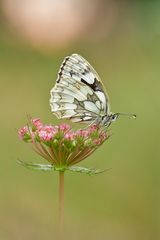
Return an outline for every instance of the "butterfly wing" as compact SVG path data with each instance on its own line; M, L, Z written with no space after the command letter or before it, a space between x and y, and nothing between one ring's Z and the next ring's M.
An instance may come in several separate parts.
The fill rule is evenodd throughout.
M70 119L75 122L81 122L79 121L87 122L91 122L100 117L109 114L109 100L102 83L97 73L87 61L78 54L73 54L70 56L65 58L61 66L56 83L54 87L51 91L51 96L50 100L51 110L59 119L63 118Z

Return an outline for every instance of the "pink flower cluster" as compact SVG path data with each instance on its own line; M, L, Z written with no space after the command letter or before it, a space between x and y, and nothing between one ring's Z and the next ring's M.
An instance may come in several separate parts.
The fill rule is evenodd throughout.
M62 136L64 140L68 140L71 141L81 139L85 140L89 138L91 138L92 141L93 139L93 143L100 145L107 137L106 132L100 132L98 126L94 124L89 127L85 129L80 129L76 131L71 130L70 126L67 124L62 124L54 126L50 125L43 125L39 118L35 118L37 119L31 119L30 124L30 125L20 128L18 132L19 134L20 139L24 140L28 139L29 140L39 141L46 142L51 141L55 138L57 138L60 134L61 132L61 138Z
M44 125L39 118L34 119L30 119L29 124L19 129L18 133L20 138L26 142L33 144L36 151L38 153L50 162L57 165L63 162L63 164L71 165L76 163L82 160L86 157L90 155L95 149L96 151L97 146L101 145L108 137L105 131L95 124L92 125L84 129L80 129L73 131L68 124L52 125Z
M22 140L27 136L33 138L33 136L38 136L40 141L51 141L58 132L58 131L67 132L69 129L70 131L70 126L67 124L62 124L58 126L47 125L43 125L39 118L35 118L37 119L31 119L31 121L30 126L25 126L19 129L18 133L21 140L22 138Z

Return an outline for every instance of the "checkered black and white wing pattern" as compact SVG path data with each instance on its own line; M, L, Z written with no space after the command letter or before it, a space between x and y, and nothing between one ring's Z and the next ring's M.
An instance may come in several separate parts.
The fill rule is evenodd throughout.
M60 119L70 119L74 122L91 122L109 113L109 101L106 93L102 83L97 73L87 61L78 54L73 54L70 56L65 58L60 68L56 82L55 86L52 88L50 101L51 111Z

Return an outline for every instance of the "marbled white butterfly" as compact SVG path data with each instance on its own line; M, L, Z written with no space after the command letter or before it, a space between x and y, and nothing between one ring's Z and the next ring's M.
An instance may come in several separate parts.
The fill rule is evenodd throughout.
M110 108L109 99L102 82L100 78L96 72L93 68L84 58L77 54L73 54L70 56L65 58L60 68L56 82L55 86L52 88L50 101L51 111L56 115L58 119L70 119L74 122L94 122L103 126L108 126L117 119L119 115L127 115L135 117L136 116L131 114L115 113L111 113Z

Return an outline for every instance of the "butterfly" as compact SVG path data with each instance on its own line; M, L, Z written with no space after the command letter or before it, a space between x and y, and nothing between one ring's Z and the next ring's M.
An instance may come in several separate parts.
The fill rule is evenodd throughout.
M121 115L127 115L135 117L135 114L113 113L110 112L110 107L109 98L104 86L100 78L97 73L89 63L81 56L77 54L73 54L65 58L60 68L56 82L55 86L51 89L50 94L51 94L50 103L52 113L55 114L58 119L69 119L74 122L95 123L107 127Z

